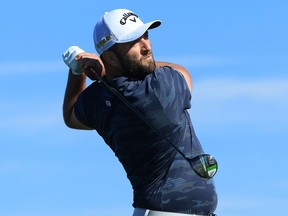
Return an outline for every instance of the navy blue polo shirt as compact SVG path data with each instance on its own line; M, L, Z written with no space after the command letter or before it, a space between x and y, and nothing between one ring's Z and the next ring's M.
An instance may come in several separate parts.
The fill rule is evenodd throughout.
M154 210L198 214L208 214L216 210L217 198L213 181L198 177L191 168L188 162L168 143L163 139L117 97L101 83L94 82L81 93L75 105L74 109L77 119L87 126L95 129L113 151L123 165L134 191L133 207L145 208ZM162 67L157 69L142 80L135 80L125 77L116 78L110 84L134 106L155 127L187 156L192 157L204 153L201 145L195 134L188 111L190 107L191 94L184 78L179 72L169 67Z

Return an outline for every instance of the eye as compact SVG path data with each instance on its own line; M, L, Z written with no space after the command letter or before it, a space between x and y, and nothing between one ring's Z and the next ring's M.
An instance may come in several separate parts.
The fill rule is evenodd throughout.
M128 45L129 47L133 47L139 40L134 40L136 41L129 42Z
M126 43L129 47L132 47L143 38L143 39L148 40L149 38L148 31L146 31L142 36L134 41Z
M149 35L147 30L142 37L145 39L149 39Z

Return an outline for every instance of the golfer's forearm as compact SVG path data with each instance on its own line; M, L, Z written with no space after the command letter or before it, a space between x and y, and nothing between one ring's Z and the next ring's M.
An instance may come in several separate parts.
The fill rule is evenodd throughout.
M73 111L74 105L77 100L77 99L80 94L86 87L86 75L82 74L83 75L74 75L70 72L72 71L70 69L69 72L67 84L64 98L63 107L63 115L64 121L68 127L70 125L71 117Z

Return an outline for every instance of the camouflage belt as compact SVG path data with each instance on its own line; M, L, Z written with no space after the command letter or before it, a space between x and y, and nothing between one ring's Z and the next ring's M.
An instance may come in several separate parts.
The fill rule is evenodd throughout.
M180 213L170 212L157 211L145 209L139 208L135 208L134 211L133 216L216 216L216 214L212 213L208 215L189 214Z

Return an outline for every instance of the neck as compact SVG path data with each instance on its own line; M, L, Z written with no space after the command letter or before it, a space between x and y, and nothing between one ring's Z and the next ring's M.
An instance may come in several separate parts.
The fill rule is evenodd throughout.
M124 73L123 72L122 68L110 66L106 65L105 67L106 73L106 79L110 82L114 79L118 77L123 76Z

